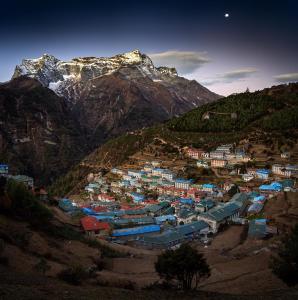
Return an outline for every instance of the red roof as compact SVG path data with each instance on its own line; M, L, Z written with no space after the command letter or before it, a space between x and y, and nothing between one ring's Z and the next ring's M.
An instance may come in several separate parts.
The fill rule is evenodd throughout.
M110 225L108 223L104 222L100 222L94 217L90 216L86 216L81 219L81 223L85 231L93 231L104 230L108 230L110 229Z

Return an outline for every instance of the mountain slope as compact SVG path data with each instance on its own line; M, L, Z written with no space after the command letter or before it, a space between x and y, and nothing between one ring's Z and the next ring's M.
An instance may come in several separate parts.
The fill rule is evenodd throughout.
M84 184L85 176L90 172L95 172L102 168L106 168L119 165L127 161L131 155L144 149L158 140L165 144L180 147L191 145L206 148L212 148L221 143L233 143L251 137L260 141L271 136L277 139L286 138L295 142L298 138L298 83L277 86L252 93L244 93L230 96L213 103L201 106L179 117L174 118L163 124L142 130L132 132L109 141L94 151L86 157L65 176L56 181L52 187L52 191L62 195L71 191L74 187L79 188L79 183Z
M37 183L48 183L62 173L63 173L74 163L87 153L86 141L78 124L71 116L68 108L64 99L59 97L50 90L43 87L37 80L24 77L20 77L0 85L0 108L1 112L0 119L0 161L9 163L12 172L14 171L27 174L35 177Z
M38 79L44 86L53 90L57 95L65 97L72 112L86 133L90 144L94 146L98 146L109 137L166 120L174 116L179 115L203 104L219 99L220 97L202 86L195 81L190 81L179 76L174 68L160 67L155 67L150 58L138 50L107 58L86 57L82 58L75 58L68 62L61 61L50 55L45 54L41 58L23 60L22 64L16 67L13 78L23 75Z

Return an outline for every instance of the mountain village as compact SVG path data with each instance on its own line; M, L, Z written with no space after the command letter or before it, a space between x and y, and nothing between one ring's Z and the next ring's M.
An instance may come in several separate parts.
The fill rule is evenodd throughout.
M74 197L58 199L58 206L66 214L72 216L79 216L81 228L89 238L95 238L104 239L112 243L122 244L149 249L168 249L178 247L183 243L195 240L201 243L204 247L208 247L217 233L231 224L248 227L247 237L253 239L263 239L278 234L278 226L271 220L264 217L262 212L266 201L286 192L296 192L295 184L298 174L298 166L287 163L291 153L280 153L281 164L272 164L270 168L246 167L252 165L252 156L243 148L238 148L232 144L224 144L209 152L191 147L185 147L181 149L186 165L182 166L182 170L186 169L189 163L193 167L201 171L203 180L179 177L177 169L178 162L155 159L142 159L134 157L129 164L116 168L112 168L106 175L99 172L89 174L87 179L88 183L80 194ZM44 201L48 201L47 192L43 189L34 189L33 178L23 175L9 175L8 165L0 164L0 174L23 183Z

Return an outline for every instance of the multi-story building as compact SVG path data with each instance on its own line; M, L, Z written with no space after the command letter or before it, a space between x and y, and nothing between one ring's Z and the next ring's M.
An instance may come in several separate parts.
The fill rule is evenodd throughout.
M144 172L139 170L128 170L128 174L129 176L137 178L141 178L142 175L144 175Z
M273 164L272 167L272 172L273 174L287 177L291 177L293 175L298 173L298 166L292 165L287 165L285 166L277 164Z
M200 149L192 148L188 148L186 152L188 154L186 155L194 159L198 159L201 158L203 151Z
M211 167L218 168L224 168L227 164L227 160L223 159L212 159L211 162Z
M174 177L174 174L169 170L164 170L164 171L161 175L163 179L167 179L168 181L172 181Z
M255 175L258 179L262 179L265 180L269 178L270 170L266 169L258 169L255 174L257 175Z
M210 154L210 158L213 159L225 159L226 157L226 153L222 151L214 150L216 151L211 151Z
M190 186L191 182L190 180L182 179L183 178L179 178L175 180L175 188L188 190Z
M161 176L165 170L166 169L159 168L156 168L152 169L152 175L159 176Z

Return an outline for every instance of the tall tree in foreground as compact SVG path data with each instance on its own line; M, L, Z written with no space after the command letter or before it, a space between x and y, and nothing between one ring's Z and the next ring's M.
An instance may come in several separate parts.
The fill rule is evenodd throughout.
M210 276L210 269L203 255L187 244L182 244L179 249L173 250L168 250L158 256L158 260L155 264L155 268L160 277L164 279L168 282L175 280L179 281L179 286L186 290L190 290L193 285L196 289L198 284L201 280Z
M295 286L298 282L298 223L294 228L291 234L285 237L283 244L276 257L273 257L272 261L271 266L273 273L277 276L289 286Z

